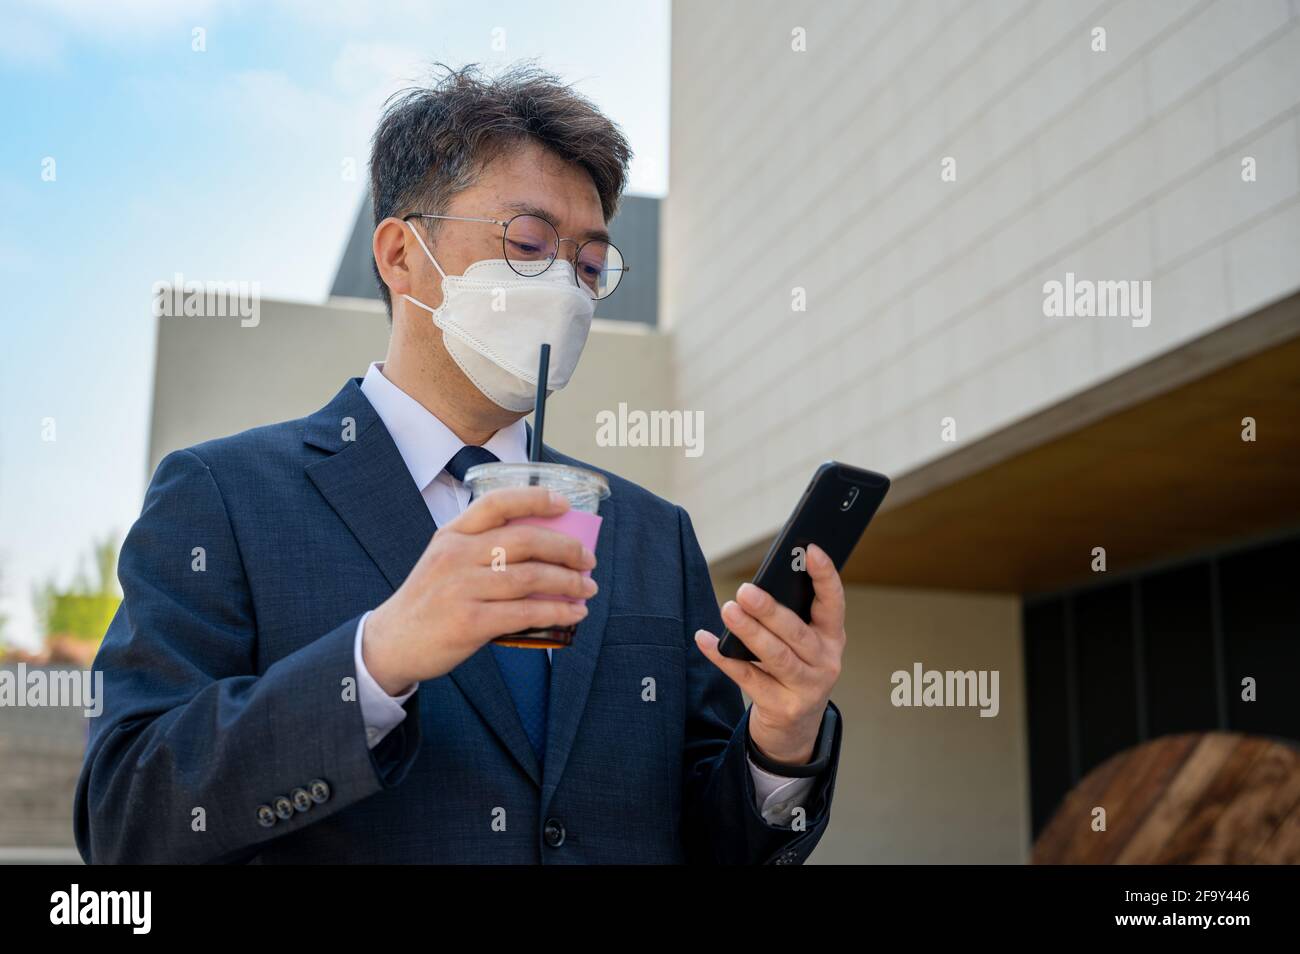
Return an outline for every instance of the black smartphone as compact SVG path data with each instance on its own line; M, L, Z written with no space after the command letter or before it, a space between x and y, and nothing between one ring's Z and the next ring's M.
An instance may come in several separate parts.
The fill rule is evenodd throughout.
M808 622L814 597L812 580L806 569L806 546L813 542L828 554L838 570L842 569L885 496L891 482L884 475L834 461L827 461L818 468L790 517L767 553L752 582ZM752 661L757 659L736 635L725 629L719 644L719 652L726 657Z

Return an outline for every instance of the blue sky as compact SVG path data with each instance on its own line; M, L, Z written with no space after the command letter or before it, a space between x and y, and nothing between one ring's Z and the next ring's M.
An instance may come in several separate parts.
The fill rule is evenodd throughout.
M178 272L200 280L259 282L264 297L323 301L363 193L369 138L385 96L426 76L430 62L499 64L531 57L576 86L623 126L636 152L629 192L658 195L667 193L669 0L632 3L454 3L364 0L227 0L0 0L0 280L0 323L0 613L9 617L5 636L20 645L36 645L32 584L50 578L67 585L92 541L112 531L122 537L137 515L145 486L155 321L150 314L150 287ZM42 439L45 420L54 419L54 441ZM347 159L355 160L355 180L342 174ZM199 28L206 51L193 50ZM42 179L53 159L53 181Z

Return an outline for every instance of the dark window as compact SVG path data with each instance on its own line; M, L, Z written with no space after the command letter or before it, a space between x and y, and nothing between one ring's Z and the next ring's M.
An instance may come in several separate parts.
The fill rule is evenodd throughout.
M1154 574L1139 581L1142 632L1145 645L1145 679L1150 737L1200 730L1218 726L1210 566L1207 562Z
M1034 832L1038 831L1048 821L1060 798L1072 785L1069 714L1066 694L1062 689L1068 681L1065 623L1065 600L1054 599L1026 608L1026 631L1035 634L1026 642L1027 700L1028 709L1035 717L1029 721L1030 782Z
M1300 539L1222 558L1220 562L1220 588L1226 664L1225 680L1231 730L1255 734L1300 738ZM1243 701L1243 678L1254 678L1256 685L1256 702Z
M1078 659L1078 685L1081 770L1085 774L1113 754L1138 742L1136 687L1130 584L1121 583L1087 591L1074 598L1074 642Z

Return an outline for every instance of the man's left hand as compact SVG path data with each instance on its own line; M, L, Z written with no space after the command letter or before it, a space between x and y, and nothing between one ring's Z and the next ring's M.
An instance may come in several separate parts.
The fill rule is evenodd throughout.
M812 543L807 547L807 570L813 582L815 595L809 623L750 582L739 587L736 600L726 602L722 608L723 622L759 660L754 662L723 657L718 651L718 636L701 629L694 635L700 650L752 699L749 726L750 738L764 756L785 764L805 764L812 760L814 746L830 694L839 676L845 641L845 602L842 582L829 556Z

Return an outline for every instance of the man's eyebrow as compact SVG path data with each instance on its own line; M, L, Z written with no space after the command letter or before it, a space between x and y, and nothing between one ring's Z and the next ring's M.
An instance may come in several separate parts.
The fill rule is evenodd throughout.
M513 202L505 204L502 208L509 211L537 216L554 225L556 218L546 210L526 202ZM587 230L579 235L583 240L597 240L608 242L610 238L608 231L602 228Z

